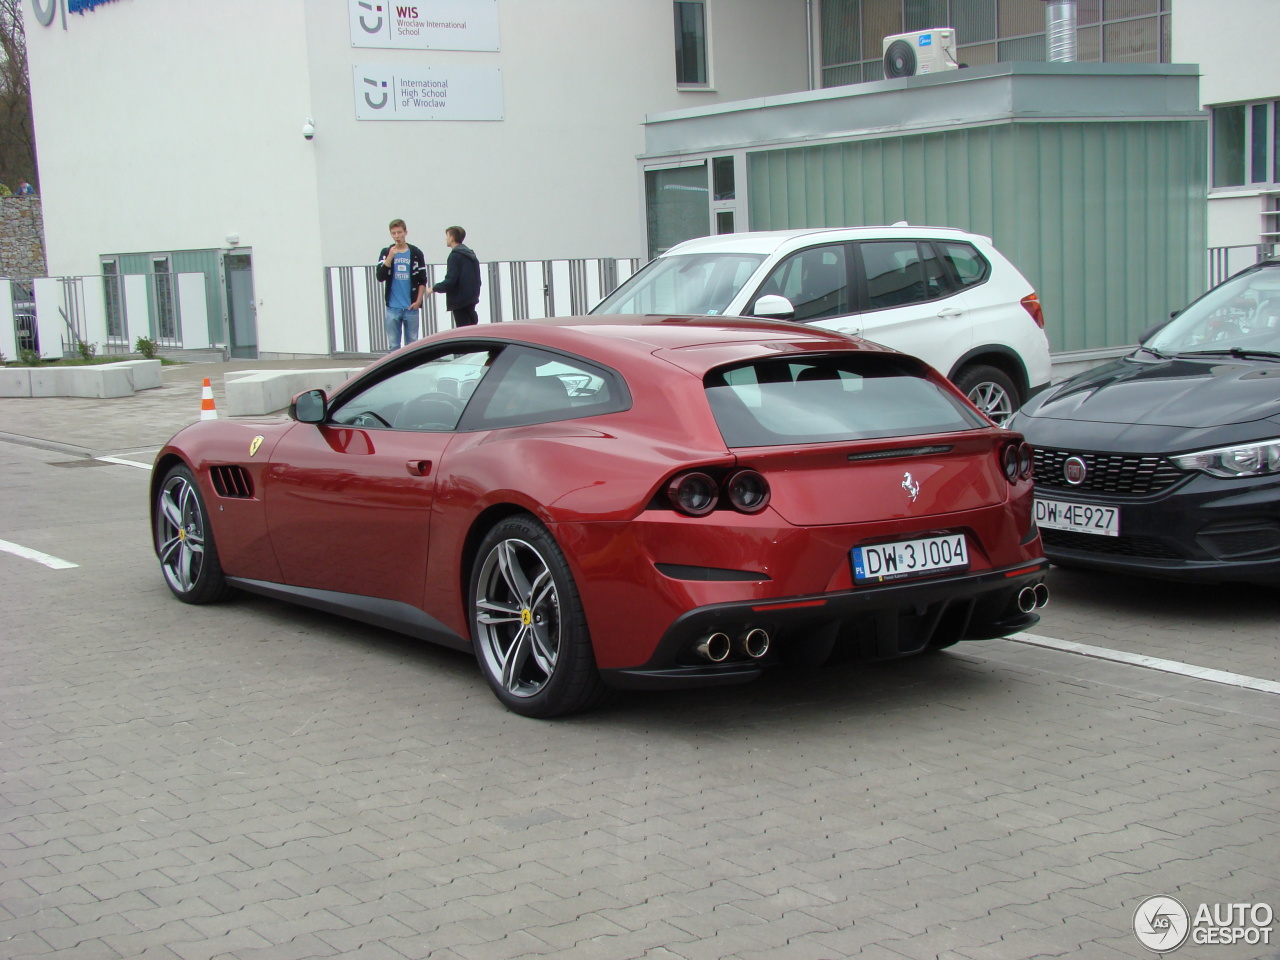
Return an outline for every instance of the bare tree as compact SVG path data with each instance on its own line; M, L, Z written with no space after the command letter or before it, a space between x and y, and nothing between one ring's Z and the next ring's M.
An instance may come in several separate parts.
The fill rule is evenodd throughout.
M0 0L0 182L14 189L23 179L37 186L37 166L24 28L21 0Z

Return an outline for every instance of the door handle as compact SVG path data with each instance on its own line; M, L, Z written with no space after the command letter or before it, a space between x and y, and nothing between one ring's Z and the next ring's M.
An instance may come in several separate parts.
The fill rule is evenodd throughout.
M937 312L938 317L948 319L962 315L964 311L960 309L952 307L944 307Z
M406 462L406 467L409 474L413 476L429 476L432 468L432 462L428 460L410 460Z

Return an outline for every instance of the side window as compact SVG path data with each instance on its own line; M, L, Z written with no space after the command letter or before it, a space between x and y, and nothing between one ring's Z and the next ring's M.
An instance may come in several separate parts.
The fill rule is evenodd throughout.
M578 359L534 349L512 347L511 362L496 374L496 380L473 427L489 428L555 421L613 412L627 408L629 396L616 373Z
M927 244L918 244L914 241L871 241L859 243L859 250L866 278L869 309L874 310L907 305L934 299L948 292L939 264ZM927 256L922 258L922 247Z
M756 293L756 298L767 295L780 295L789 300L795 311L793 320L804 322L851 313L845 243L811 247L792 255L777 265ZM753 300L750 310L756 308Z
M966 242L942 241L937 244L942 250L943 257L950 267L957 281L962 288L976 285L987 279L990 271L990 265L977 249Z
M480 350L432 354L409 367L396 372L345 401L330 413L330 422L366 428L391 428L401 430L448 431L455 429L468 401L490 368L499 350Z

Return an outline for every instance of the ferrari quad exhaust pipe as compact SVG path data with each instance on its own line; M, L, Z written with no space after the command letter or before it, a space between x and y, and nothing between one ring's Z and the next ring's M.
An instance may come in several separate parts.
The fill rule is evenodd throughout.
M722 632L716 632L708 635L697 642L694 646L694 652L705 659L713 663L719 663L725 661L731 653L731 641L728 635Z
M1049 589L1044 583L1022 588L1017 595L1017 604L1020 611L1024 613L1030 613L1036 609L1044 607L1049 601Z
M1028 586L1021 589L1017 596L1017 601L1018 609L1023 613L1031 613L1036 607L1035 587Z
M739 638L739 649L748 657L752 659L759 659L764 657L769 650L771 641L767 632L760 628L752 628Z

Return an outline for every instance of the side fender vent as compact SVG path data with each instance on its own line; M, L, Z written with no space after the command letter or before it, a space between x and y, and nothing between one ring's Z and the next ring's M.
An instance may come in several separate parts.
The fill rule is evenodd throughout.
M226 498L248 499L254 496L252 479L247 469L239 465L220 465L211 467L210 472L212 482L215 490L219 496Z

